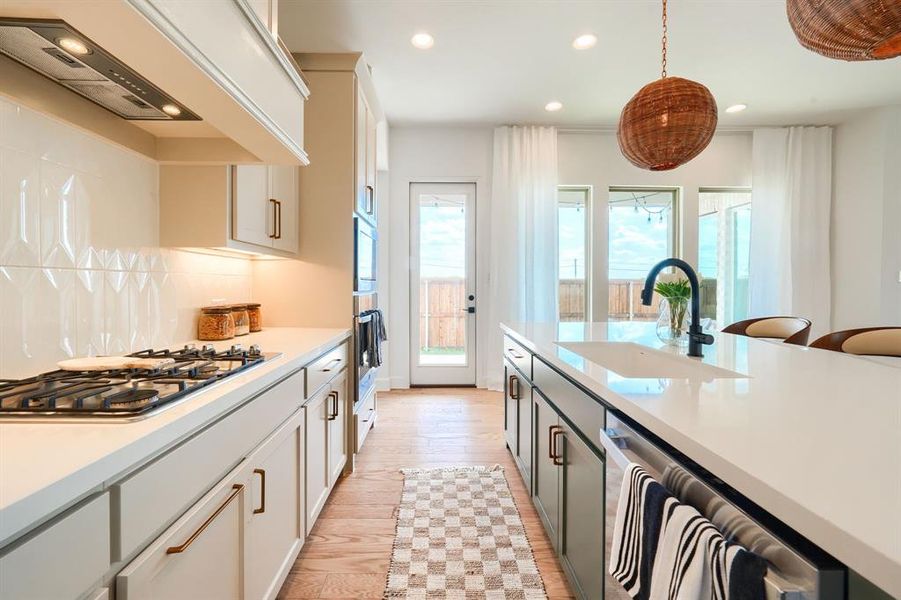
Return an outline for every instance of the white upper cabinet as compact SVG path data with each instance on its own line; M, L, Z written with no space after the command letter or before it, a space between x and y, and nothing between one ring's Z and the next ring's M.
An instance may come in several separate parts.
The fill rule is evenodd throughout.
M110 0L86 2L60 2L56 0L4 0L2 13L7 17L58 19L65 21L93 44L97 45L200 117L201 121L126 121L61 86L48 86L45 77L13 61L0 65L5 93L27 105L91 131L161 162L248 162L256 160L269 164L305 165L309 162L304 146L304 104L310 92L290 54L281 47L277 35L277 6L274 0L219 0L214 2L175 0Z
M375 225L376 219L376 186L377 152L376 136L377 132L377 120L368 102L361 86L357 90L355 123L356 143L356 212Z
M222 248L293 257L299 251L299 204L298 167L278 165L196 166L164 165L160 168L160 242L162 246L177 247Z

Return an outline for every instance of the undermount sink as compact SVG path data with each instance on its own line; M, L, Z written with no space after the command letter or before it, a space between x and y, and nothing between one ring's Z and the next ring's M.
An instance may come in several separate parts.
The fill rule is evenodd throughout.
M616 373L625 378L656 379L660 378L681 379L691 379L709 381L715 379L738 378L746 378L746 375L704 363L698 360L650 348L631 342L571 342L557 341L557 345L589 361Z

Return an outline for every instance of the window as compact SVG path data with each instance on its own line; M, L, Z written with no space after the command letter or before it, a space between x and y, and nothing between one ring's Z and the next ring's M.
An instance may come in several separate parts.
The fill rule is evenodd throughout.
M641 305L640 294L647 274L654 265L665 258L677 256L679 223L678 218L679 190L672 188L609 188L608 320L653 320L657 318L659 297L655 295L653 306Z
M559 321L590 321L589 296L589 259L590 221L589 214L590 188L584 187L562 186L558 189L558 285Z
M699 223L698 268L701 278L701 317L714 319L719 328L748 317L748 293L750 242L751 190L746 188L701 188L699 192Z

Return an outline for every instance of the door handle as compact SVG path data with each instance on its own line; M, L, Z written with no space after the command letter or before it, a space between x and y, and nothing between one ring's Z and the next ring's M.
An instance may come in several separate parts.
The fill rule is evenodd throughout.
M520 399L520 390L518 377L515 375L509 375L508 387L509 393L511 399L518 400ZM514 385L515 384L516 392L514 395Z
M475 314L477 308L473 307L468 307L466 308L461 309L461 312L472 314Z
M272 207L272 233L267 236L273 239L277 239L276 237L277 227L278 229L277 221L278 217L277 212L277 205L278 201L270 197L269 201Z
M266 501L266 471L261 468L257 468L253 470L254 474L260 475L261 481L261 506L258 508L253 510L253 514L260 514L265 513Z
M207 518L201 525L186 541L179 545L168 547L165 554L175 554L184 552L225 509L237 496L245 487L241 484L234 484L232 487L232 492L210 517Z
M563 459L561 454L557 452L557 442L558 436L563 435L564 431L562 427L553 426L557 428L552 432L553 464L560 466L564 464Z

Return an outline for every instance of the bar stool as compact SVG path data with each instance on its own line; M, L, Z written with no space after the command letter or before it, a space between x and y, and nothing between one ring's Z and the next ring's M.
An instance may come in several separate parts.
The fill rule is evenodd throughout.
M724 328L723 332L757 338L766 338L783 340L785 343L806 346L809 336L812 321L804 318L788 316L773 316L748 319L731 324Z
M811 343L809 347L860 355L894 357L901 357L901 327L872 327L837 331L821 337Z

